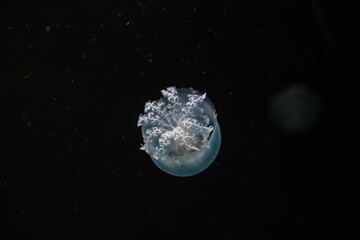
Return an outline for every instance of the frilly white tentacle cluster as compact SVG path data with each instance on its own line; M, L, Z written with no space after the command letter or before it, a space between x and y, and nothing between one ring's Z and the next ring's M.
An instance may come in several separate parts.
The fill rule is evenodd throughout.
M175 87L170 87L162 91L163 98L156 101L150 101L146 103L144 113L139 116L138 126L142 126L144 143L140 148L144 150L155 159L160 160L171 156L175 158L199 150L204 147L209 147L208 139L213 128L210 124L209 118L205 113L202 105L206 97L206 93L201 95L191 89L188 93L178 91Z

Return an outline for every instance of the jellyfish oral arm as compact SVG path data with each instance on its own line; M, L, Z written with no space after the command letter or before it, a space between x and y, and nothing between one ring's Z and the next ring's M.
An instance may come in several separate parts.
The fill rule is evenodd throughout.
M200 95L194 93L183 96L178 94L175 88L170 88L162 91L164 98L157 101L147 102L145 106L145 114L139 116L138 126L143 126L147 131L143 132L144 138L144 144L141 149L152 155L156 159L161 159L161 156L168 155L173 155L186 154L186 152L198 151L203 147L208 145L208 139L209 135L213 129L209 124L210 122L200 105L206 97L206 94Z

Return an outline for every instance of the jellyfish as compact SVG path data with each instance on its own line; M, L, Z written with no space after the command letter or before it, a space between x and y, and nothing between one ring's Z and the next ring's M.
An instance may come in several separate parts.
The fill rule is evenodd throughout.
M287 133L292 134L298 134L305 133L312 128L318 119L320 114L320 99L316 92L301 84L292 86L282 91L273 97L270 103L269 110L270 116L277 127L283 130Z
M145 105L144 114L140 114L137 125L142 129L143 144L140 149L145 151L149 155L156 166L163 171L174 176L184 177L196 175L208 168L215 159L219 151L221 143L221 134L214 106L208 98L205 93L203 94L191 88L183 88L169 87L161 92L163 97L155 101L148 101Z

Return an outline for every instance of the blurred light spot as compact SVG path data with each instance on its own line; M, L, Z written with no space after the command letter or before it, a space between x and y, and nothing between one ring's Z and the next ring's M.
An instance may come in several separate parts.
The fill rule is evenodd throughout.
M282 91L277 94L271 99L269 109L270 117L273 121L277 127L289 133L302 133L308 130L315 124L318 119L320 112L320 100L318 95L313 91L303 85L294 85Z

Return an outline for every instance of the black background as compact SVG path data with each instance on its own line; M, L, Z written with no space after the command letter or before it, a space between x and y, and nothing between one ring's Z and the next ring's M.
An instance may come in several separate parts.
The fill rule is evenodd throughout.
M358 144L359 116L356 98L360 90L350 83L349 53L351 49L347 27L347 13L342 1L299 0L295 1L219 1L212 3L205 1L89 1L1 1L0 96L2 152L0 161L1 239L130 239L142 236L163 239L219 237L227 239L354 239L358 215L354 208L360 188L352 163L356 158L354 149ZM169 86L190 87L206 93L215 105L222 132L222 145L217 159L207 170L193 177L181 178L168 175L157 168L145 152L139 150L142 139L137 121L146 101L159 99L161 90ZM293 135L276 128L268 115L269 101L274 94L294 84L303 84L318 93L322 103L321 116L315 126L302 134Z

